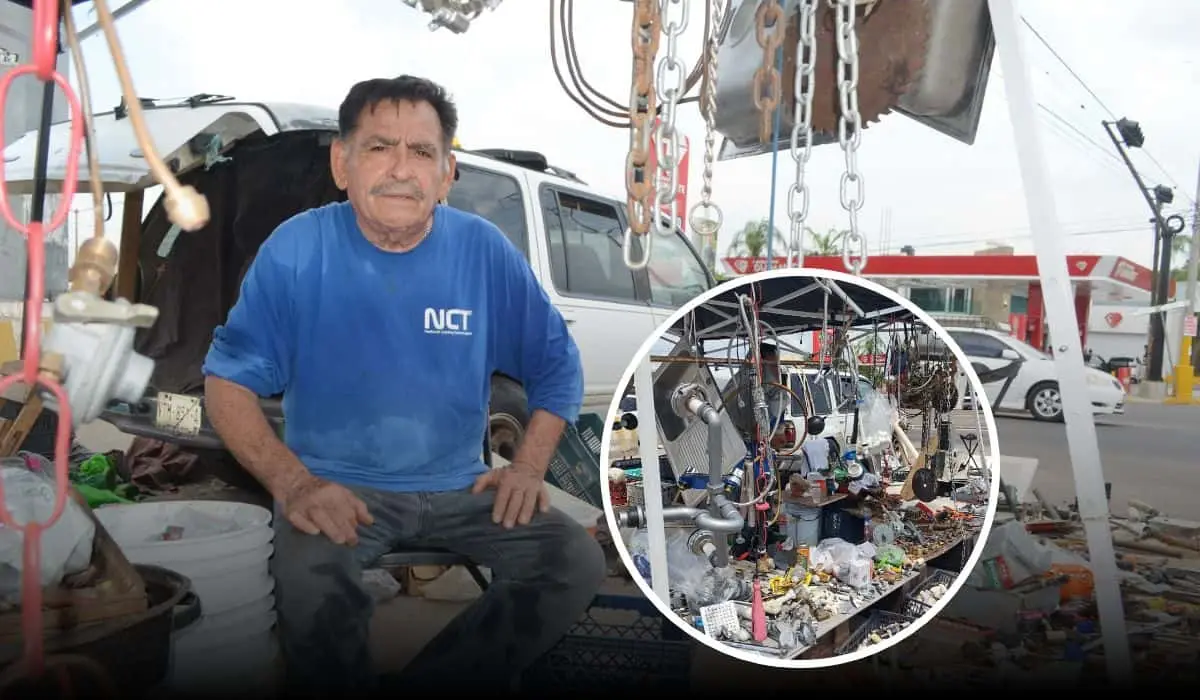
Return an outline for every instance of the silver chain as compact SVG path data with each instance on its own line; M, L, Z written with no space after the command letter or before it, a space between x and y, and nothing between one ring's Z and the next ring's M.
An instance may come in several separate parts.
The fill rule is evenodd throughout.
M858 107L858 82L859 78L858 43L855 25L858 0L829 0L836 13L836 39L840 118L838 126L838 140L845 157L845 168L840 181L840 201L849 216L849 230L842 240L842 256L845 267L854 274L861 274L868 262L868 253L865 239L859 230L858 213L863 206L865 197L865 183L857 164L857 149L861 141L862 123Z
M658 209L653 218L654 233L661 235L673 235L678 219L685 213L677 211L677 195L679 184L680 145L676 122L678 104L685 92L688 69L679 58L678 43L689 22L689 0L660 0L661 32L666 40L666 48L657 66L655 83L661 108L660 119L656 132L656 204ZM664 210L670 212L669 218L663 215Z
M705 120L705 145L702 176L701 201L694 205L689 213L689 225L692 231L704 239L704 249L715 248L718 234L723 221L723 213L720 207L712 201L713 166L715 158L716 129L715 124L719 35L723 20L724 0L709 0L710 29L705 48L705 93L702 114ZM705 264L713 264L706 256Z
M812 121L816 60L816 9L818 0L800 0L798 35L796 50L796 68L794 78L794 107L793 124L790 137L790 153L795 165L795 179L789 189L787 203L790 222L789 265L801 268L804 263L805 227L810 201L810 192L805 179L805 170L811 155L813 134Z

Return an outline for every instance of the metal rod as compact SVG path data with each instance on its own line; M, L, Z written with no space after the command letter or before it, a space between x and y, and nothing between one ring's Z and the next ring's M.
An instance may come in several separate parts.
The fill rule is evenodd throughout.
M637 399L639 424L639 454L642 466L643 501L647 520L648 557L651 575L651 588L662 602L670 602L670 596L665 523L664 519L661 477L659 465L657 416L653 388L653 373L650 357L645 357L638 363L634 374L635 394Z
M1132 668L1117 566L1109 523L1109 508L1094 419L1086 392L1085 369L1079 335L1071 331L1054 340L1053 360L1059 383L1080 516L1085 529L1110 682L1123 685L1132 679ZM1075 328L1076 322L1061 225L1043 151L1033 87L1021 35L1019 4L1010 0L989 0L989 9L996 39L996 50L1005 79L1007 103L1037 259L1045 309L1051 328Z
M138 9L149 1L147 0L131 0L111 11L112 17L114 22ZM84 40L101 29L100 22L95 22L78 32L78 38L81 43Z

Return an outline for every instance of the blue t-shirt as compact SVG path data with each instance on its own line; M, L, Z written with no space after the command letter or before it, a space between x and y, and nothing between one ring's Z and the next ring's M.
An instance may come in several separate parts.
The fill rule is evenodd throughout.
M263 244L242 283L239 298L224 325L217 327L202 372L239 384L263 397L283 393L286 444L314 474L331 481L393 491L448 491L467 487L485 468L481 456L493 371L509 375L524 384L530 412L541 408L574 423L584 396L579 352L560 313L552 305L524 257L494 225L477 216L439 205L428 237L410 252L390 253L378 249L364 237L348 202L306 211L281 224Z

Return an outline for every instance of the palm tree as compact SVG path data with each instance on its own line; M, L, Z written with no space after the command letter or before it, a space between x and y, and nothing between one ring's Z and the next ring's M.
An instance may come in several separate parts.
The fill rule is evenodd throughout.
M1178 267L1173 267L1171 274L1173 280L1182 282L1187 280L1188 274L1188 264L1192 241L1191 237L1181 234L1173 237L1171 243L1171 261L1182 260Z
M827 233L821 234L809 229L806 236L806 255L823 256L840 255L842 239L849 234L848 230L831 229Z
M768 231L771 227L768 219L764 218L757 221L748 222L736 235L727 250L727 254L731 257L744 256L754 258L761 257L767 249ZM787 247L787 241L781 231L775 226L772 237L772 254L785 254Z

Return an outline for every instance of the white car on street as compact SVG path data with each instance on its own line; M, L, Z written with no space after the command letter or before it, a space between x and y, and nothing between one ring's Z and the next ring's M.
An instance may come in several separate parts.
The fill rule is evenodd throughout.
M960 347L979 376L992 410L1029 412L1036 419L1044 421L1061 421L1064 414L1055 365L1051 356L1003 332L978 328L947 327L946 331ZM1125 391L1119 381L1111 375L1085 366L1087 391L1094 415L1124 414Z

